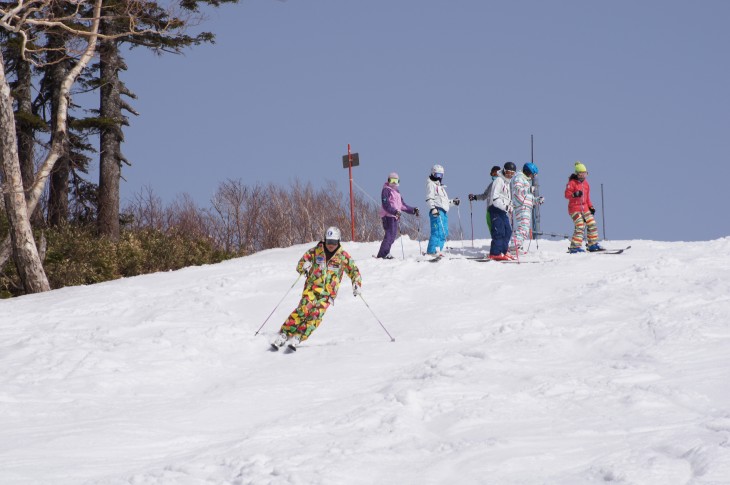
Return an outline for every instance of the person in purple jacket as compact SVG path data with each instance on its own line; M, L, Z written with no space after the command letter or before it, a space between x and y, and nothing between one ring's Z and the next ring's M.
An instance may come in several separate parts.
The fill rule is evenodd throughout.
M399 220L402 212L418 216L419 212L418 208L407 205L400 195L399 188L399 177L397 173L393 172L388 175L387 181L384 185L381 194L381 208L379 212L381 217L385 234L376 258L393 259L390 250L399 233Z

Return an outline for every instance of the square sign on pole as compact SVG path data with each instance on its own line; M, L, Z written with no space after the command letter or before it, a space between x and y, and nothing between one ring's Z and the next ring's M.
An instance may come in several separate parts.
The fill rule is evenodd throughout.
M351 240L355 242L355 232L354 209L353 180L352 171L352 166L359 166L359 157L358 153L351 153L351 147L348 143L348 154L342 157L343 161L343 168L347 168L349 171L350 199L351 219Z
M349 155L344 155L342 158L343 164L343 168L349 168L350 166L350 160L352 164L351 167L359 166L359 154L357 153L353 153L348 156Z

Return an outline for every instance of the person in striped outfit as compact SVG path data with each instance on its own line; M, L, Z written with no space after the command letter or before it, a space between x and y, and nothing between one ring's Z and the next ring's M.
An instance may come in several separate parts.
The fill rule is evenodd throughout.
M533 194L532 180L538 172L537 166L533 162L529 162L523 165L522 172L518 172L512 180L512 200L514 209L513 214L513 223L514 231L509 250L516 255L519 250L520 255L524 253L524 241L530 239L532 218L532 213L534 205L543 203L544 197L535 198Z
M568 199L568 212L574 224L574 230L569 249L569 253L585 252L583 246L584 231L587 231L587 249L592 252L597 251L602 251L603 249L598 243L598 231L596 222L594 217L595 209L590 198L590 186L587 180L587 169L585 165L578 160L575 164L575 171L570 177L564 193L565 198Z

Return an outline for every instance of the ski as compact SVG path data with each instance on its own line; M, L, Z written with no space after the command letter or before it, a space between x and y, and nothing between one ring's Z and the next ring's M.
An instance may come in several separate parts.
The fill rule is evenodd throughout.
M571 253L568 250L568 254L579 254L583 253L594 254L621 254L625 252L627 250L631 248L631 246L627 246L627 247L619 249L602 249L594 251L583 251L579 253Z
M529 261L507 260L494 260L487 258L465 258L477 262L490 262L505 263L518 264L543 263L552 261L553 260L545 261L539 261L533 260Z
M442 254L437 256L431 257L430 258L431 255L424 254L423 256L430 256L423 259L417 259L418 262L425 262L434 263L439 261L443 259L445 259L445 255Z
M631 246L627 246L626 248L618 249L605 249L601 251L597 251L594 253L601 254L621 254L625 252L627 250L631 248Z
M277 345L271 344L270 343L270 347L268 349L269 352L276 353L280 351L284 354L287 354L296 352L297 348L290 344L280 347L275 346Z

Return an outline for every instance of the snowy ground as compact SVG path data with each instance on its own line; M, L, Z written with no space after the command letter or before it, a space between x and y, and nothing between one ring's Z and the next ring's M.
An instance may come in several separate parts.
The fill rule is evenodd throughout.
M362 301L351 296L349 279L317 332L294 354L268 352L268 342L297 302L302 280L290 291L258 337L253 334L296 280L294 265L309 245L268 251L219 264L0 301L0 484L181 484L552 484L730 484L730 238L706 242L611 241L605 246L633 246L624 255L567 255L565 242L541 241L523 260L540 260L540 264L479 263L463 259L448 259L435 264L418 262L419 243L405 240L405 262L397 240L393 262L373 259L378 243L345 243L362 270L365 300L396 340L392 342ZM453 243L455 253L470 252L471 241Z

